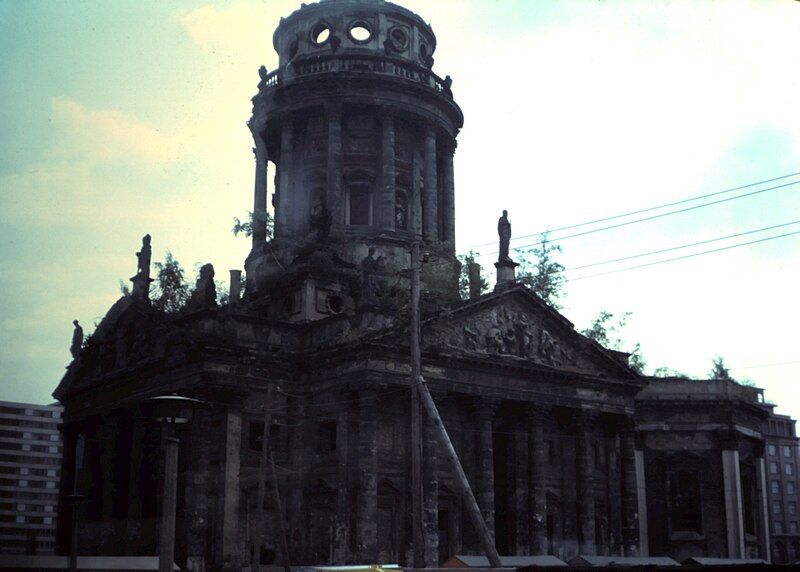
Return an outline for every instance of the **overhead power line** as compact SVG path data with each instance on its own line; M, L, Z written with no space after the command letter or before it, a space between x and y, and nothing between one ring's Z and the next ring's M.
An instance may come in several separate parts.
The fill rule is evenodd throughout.
M800 172L793 173L769 179L759 181L736 187L696 196L681 200L632 211L584 222L522 235L512 238L511 240L519 240L533 236L537 236L545 232L557 232L590 225L626 217L656 210L701 199L728 193L800 175ZM478 248L482 246L491 246L496 242L489 242L470 246L469 248Z
M720 241L775 229L793 225L800 224L800 220L781 224L715 238L687 244L662 249L623 257L609 260L572 267L564 270L563 272L571 271L624 261L687 248Z
M800 184L800 180L754 191L735 196L717 200L690 207L671 211L620 223L551 239L552 242L557 242L594 233L617 228L664 217L679 213L686 212L714 205L771 191L795 185ZM537 242L510 248L510 250L517 251L542 244L542 240ZM480 254L477 256L486 256L498 253L496 251L484 254Z
M699 256L728 250L741 247L773 240L790 236L800 234L800 230L795 232L787 233L752 241L691 254L643 264L592 275L575 278L568 278L564 281L571 282L622 272L661 264L674 261L686 259Z

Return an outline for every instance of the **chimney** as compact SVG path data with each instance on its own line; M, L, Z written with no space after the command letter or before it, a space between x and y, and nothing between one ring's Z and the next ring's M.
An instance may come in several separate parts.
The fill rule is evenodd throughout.
M241 280L242 270L231 269L230 272L230 282L229 295L230 303L234 304L240 301L241 295Z
M474 300L480 297L482 292L481 283L481 266L476 262L472 261L467 263L467 268L469 287L469 299Z

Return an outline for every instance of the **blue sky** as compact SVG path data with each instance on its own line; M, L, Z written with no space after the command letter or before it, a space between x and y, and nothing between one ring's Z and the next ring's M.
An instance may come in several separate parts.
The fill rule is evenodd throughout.
M246 126L259 65L276 66L270 38L279 18L300 6L298 2L16 2L0 0L0 126L0 257L0 385L1 399L47 402L68 361L72 319L78 318L89 331L118 296L118 281L132 276L141 235L152 233L155 260L169 248L185 267L212 261L219 276L242 266L249 244L229 234L233 216L242 216L252 203L252 143ZM496 217L507 208L516 236L670 202L800 171L800 79L795 72L800 24L795 3L774 1L508 1L417 0L402 3L430 21L439 38L435 70L454 79L453 90L466 115L456 157L457 237L459 252L495 239ZM800 371L795 333L800 311L796 300L798 235L714 254L568 283L563 313L581 328L600 310L634 313L624 335L627 348L639 341L651 368L666 365L697 377L706 374L715 355L723 355L737 377L751 377L784 412L800 415L794 383ZM690 212L564 241L561 261L568 267L709 239L800 219L800 184ZM738 242L734 240L674 253L683 254ZM584 275L625 267L621 264L588 269ZM482 247L483 262L491 269L491 247Z

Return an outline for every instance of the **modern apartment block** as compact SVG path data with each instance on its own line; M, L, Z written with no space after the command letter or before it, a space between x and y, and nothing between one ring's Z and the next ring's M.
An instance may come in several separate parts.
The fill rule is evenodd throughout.
M54 554L56 519L61 462L63 448L59 429L63 408L59 405L40 405L0 401L0 554Z
M765 436L767 473L769 483L768 494L768 503L770 515L771 550L773 563L791 563L800 560L800 515L797 510L800 497L798 489L798 439L796 435L795 420L785 415L773 414L769 419L767 432Z

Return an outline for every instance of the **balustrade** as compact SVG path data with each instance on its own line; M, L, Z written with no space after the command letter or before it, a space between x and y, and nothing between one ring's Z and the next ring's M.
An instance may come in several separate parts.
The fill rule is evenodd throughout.
M290 71L281 73L281 70L275 70L268 75L263 84L267 91L292 78L339 71L346 72L365 72L389 75L425 85L448 98L452 98L452 93L449 87L449 83L443 80L426 68L412 63L378 56L361 55L357 56L344 54L340 55L322 56L306 59L293 63Z

